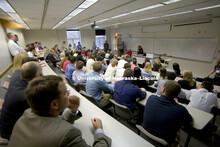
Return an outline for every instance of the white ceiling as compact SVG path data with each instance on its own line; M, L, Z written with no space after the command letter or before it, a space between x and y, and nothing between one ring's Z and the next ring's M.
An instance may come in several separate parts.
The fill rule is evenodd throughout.
M25 22L31 29L51 29L74 9L81 4L85 0L7 0L10 4ZM96 21L128 12L152 5L167 1L168 0L99 0L99 1L87 9L68 21L57 28L58 29L69 28L73 28L88 24ZM182 1L171 4L157 8L114 19L99 23L96 24L99 26L105 26L113 24L135 20L145 18L165 15L180 12L187 11L214 5L220 4L220 0L182 0ZM171 24L188 22L206 20L216 17L220 17L220 7L186 14L184 14L160 18L149 20L130 23L122 24L122 26L130 26L139 24L148 25L160 24L169 23ZM9 16L0 9L0 17L5 19L12 20ZM83 28L90 28L90 24L88 26ZM44 4L49 1L48 5Z

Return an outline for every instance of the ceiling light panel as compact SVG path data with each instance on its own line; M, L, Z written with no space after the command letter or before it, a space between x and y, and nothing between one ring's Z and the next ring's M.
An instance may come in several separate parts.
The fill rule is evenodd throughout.
M196 9L194 10L196 11L200 11L214 8L220 7L220 3L219 5L215 5L207 7Z

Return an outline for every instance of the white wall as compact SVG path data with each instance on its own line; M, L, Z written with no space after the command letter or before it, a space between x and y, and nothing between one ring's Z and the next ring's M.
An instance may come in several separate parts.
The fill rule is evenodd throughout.
M82 47L90 48L91 50L94 40L95 42L95 30L80 30L81 39L81 43Z
M16 34L17 35L19 40L18 39L18 43L24 50L26 48L25 39L23 33L23 29L11 28L6 28L6 33L11 33L9 32Z
M0 51L1 49L0 57L1 61L0 68L0 72L10 65L12 63L12 59L7 45L6 34L0 22Z
M61 48L62 42L65 41L67 42L66 30L26 30L24 31L25 43L28 44L32 43L36 41L39 42L39 41L42 43L42 47L47 46L47 48L51 49L56 44L60 45L59 46L59 48Z
M171 32L167 32L147 33L142 33L141 28L141 26L125 27L120 27L111 31L111 35L112 37L113 33L117 33L122 34L122 39L124 35L125 36L131 35L131 37L142 37L161 38L161 37L168 38L209 38L207 37L213 38L215 37L220 38L220 28L219 30L220 22L220 18L215 18L217 19L213 19L211 23L200 24L194 25L189 25L177 27L174 27ZM211 63L191 60L179 58L172 57L173 60L169 63L169 68L172 68L172 63L176 62L180 64L181 71L182 71L186 69L192 70L194 74L198 76L203 77L213 69L216 62L219 57L220 59L220 42L219 40L217 47L215 55L212 62ZM162 58L166 58L168 57L164 57Z

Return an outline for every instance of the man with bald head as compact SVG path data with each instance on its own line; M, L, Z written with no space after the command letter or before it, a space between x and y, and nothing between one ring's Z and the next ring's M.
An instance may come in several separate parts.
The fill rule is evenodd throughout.
M8 47L12 56L14 56L18 54L20 52L25 50L21 49L23 48L21 47L16 43L15 44L16 39L17 39L13 33L7 33L7 38L9 39L8 43Z
M1 137L8 139L10 139L11 133L15 123L18 120L25 110L29 108L29 106L26 101L24 94L24 91L30 81L36 77L38 77L42 75L42 69L40 65L36 62L32 61L23 64L20 69L20 72L21 78L16 78L16 80L11 80L8 90L6 94L1 113L0 130L1 128Z

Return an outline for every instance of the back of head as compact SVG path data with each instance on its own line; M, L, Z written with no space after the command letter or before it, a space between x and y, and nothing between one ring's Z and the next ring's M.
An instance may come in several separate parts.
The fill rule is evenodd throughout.
M161 64L160 60L159 59L155 59L155 63L159 65Z
M28 56L26 52L23 52L18 54L14 57L13 66L13 73L17 70L21 68L22 62L22 61L25 57L29 57Z
M165 96L166 96L171 100L176 97L177 97L181 90L181 87L176 81L170 80L168 81L164 84L165 92Z
M83 68L84 64L82 61L78 61L76 64L76 68L79 70L81 70Z
M139 67L135 67L134 70L134 77L139 78L140 78L141 74L141 71Z
M101 61L96 61L95 63L94 61L93 69L94 71L99 73L102 69L102 65Z
M126 58L126 61L129 63L133 62L132 61L132 59L130 58Z
M123 77L128 78L134 77L133 76L134 74L132 69L128 68L126 69L125 70L123 76Z
M127 56L123 55L122 54L121 59L125 60L127 58L125 57Z
M188 70L184 70L183 77L183 79L189 81L190 86L193 86L194 84L193 76L192 71Z
M38 62L38 59L33 57L25 57L22 61L22 65L27 62L33 61Z
M165 78L167 75L167 71L164 67L160 67L159 69L160 75L161 77Z
M35 49L35 47L31 45L28 46L28 51L36 50Z
M22 79L26 81L30 81L35 78L37 73L40 75L42 75L41 69L40 65L36 62L32 61L25 63L21 66L20 71Z
M48 75L50 76L44 76L36 78L30 82L26 89L25 90L25 96L29 105L34 113L41 115L48 115L48 112L50 108L50 103L55 99L59 98L61 93L58 87L61 81L62 83L63 79L60 77L52 75Z
M210 92L212 92L214 88L213 84L211 82L207 81L203 81L201 84L202 87L206 89Z
M134 57L132 61L133 63L133 64L137 65L137 59L135 58Z
M105 59L101 56L97 56L97 61L101 61Z
M131 68L131 64L129 63L125 63L123 68L125 69L130 68Z
M91 59L95 60L95 55L91 54L89 54L89 59Z
M70 56L70 52L66 51L65 53L65 57L69 57Z
M151 72L152 71L151 64L150 62L146 62L145 65L144 70L145 68L145 72Z
M116 60L115 59L112 63L112 67L116 67L118 65L118 61Z
M69 59L72 64L77 61L75 60L78 59L74 56L71 56Z
M173 68L176 72L176 70L180 70L179 65L178 63L173 63Z

